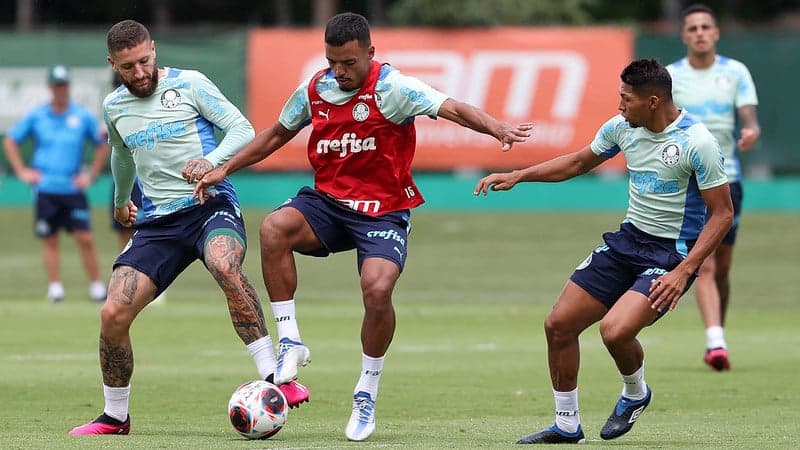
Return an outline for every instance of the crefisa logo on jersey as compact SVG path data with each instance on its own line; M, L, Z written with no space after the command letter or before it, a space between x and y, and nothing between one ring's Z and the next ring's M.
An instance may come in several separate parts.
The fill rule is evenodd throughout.
M662 149L661 154L661 159L663 163L667 166L671 167L676 165L679 161L680 154L679 147L675 144L671 144L673 143L667 145Z
M368 118L370 111L369 106L363 102L359 102L354 106L352 114L354 119L359 122L363 122Z
M173 89L168 89L162 93L160 100L162 105L166 108L171 109L177 107L182 102L182 98L180 94L177 90Z

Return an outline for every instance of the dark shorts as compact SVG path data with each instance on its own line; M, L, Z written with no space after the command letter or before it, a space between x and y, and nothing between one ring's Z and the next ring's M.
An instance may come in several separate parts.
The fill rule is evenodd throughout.
M728 232L723 238L722 243L729 245L734 245L737 235L741 212L742 207L743 195L742 186L740 182L734 182L729 184L730 193L734 210L734 219L733 224ZM708 220L709 216L708 214L705 219Z
M240 241L246 249L246 234L243 220L239 209L222 196L210 198L206 203L144 223L137 227L134 235L115 261L114 268L121 265L129 266L147 275L155 284L157 289L156 296L164 291L188 265L197 259L203 260L205 242L212 237L222 234L229 235Z
M410 210L396 211L375 217L362 214L341 205L331 198L308 187L303 187L297 195L278 208L292 207L301 212L323 245L320 249L310 252L299 252L312 256L323 257L333 253L355 249L357 250L357 261L359 272L365 258L378 257L395 262L402 273L406 259L408 236L410 229Z
M604 244L598 247L576 268L570 279L589 293L610 309L625 292L632 290L649 296L649 289L652 281L675 268L685 257L679 250L677 245L679 241L652 236L639 230L630 223L622 223L619 231L603 233ZM692 284L697 274L695 273L688 281L685 292ZM691 248L692 242L685 244L687 249ZM669 309L665 307L661 316ZM684 241L680 241L683 248Z
M110 208L111 218L111 228L116 231L119 232L130 228L122 226L121 224L114 219L114 211L115 207L114 202L114 186L112 183L111 198ZM131 195L131 200L137 207L141 209L142 201L142 193L139 187L138 182L134 182L133 189Z
M55 234L62 228L69 232L76 230L85 231L90 231L90 215L86 195L82 193L70 194L54 194L38 192L36 200L35 223L35 232L38 237L43 238Z

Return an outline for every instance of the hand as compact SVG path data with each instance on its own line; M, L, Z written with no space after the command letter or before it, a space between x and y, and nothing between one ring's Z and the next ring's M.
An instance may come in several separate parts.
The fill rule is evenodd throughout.
M198 181L207 173L214 169L210 161L203 158L198 159L192 159L186 162L182 171L182 177L187 180L188 183L193 183Z
M655 279L651 284L649 298L651 302L651 308L661 313L666 306L671 311L675 309L679 300L685 289L688 280L687 277L680 275L678 271L674 270Z
M480 179L476 185L474 191L474 195L476 196L480 194L487 195L489 190L498 191L503 191L512 189L516 185L519 180L516 172L512 172L508 173L494 173Z
M138 209L131 200L128 204L121 208L114 208L114 219L122 225L126 227L131 227L135 223L138 213Z
M198 199L201 205L209 198L215 196L215 194L209 190L225 179L225 173L220 167L205 174L197 183L193 192L193 196Z
M92 175L85 173L81 173L73 179L74 186L82 190L88 188L92 184L93 180Z
M760 133L755 130L748 128L742 128L740 131L740 138L737 142L737 145L740 151L748 151L752 149L755 145L759 137Z
M19 174L17 174L18 178L24 182L30 185L37 185L41 178L41 173L37 170L24 167Z
M502 151L509 151L514 143L526 141L531 135L530 131L534 128L532 123L524 123L513 127L507 124L503 124L498 133L498 138L502 144Z

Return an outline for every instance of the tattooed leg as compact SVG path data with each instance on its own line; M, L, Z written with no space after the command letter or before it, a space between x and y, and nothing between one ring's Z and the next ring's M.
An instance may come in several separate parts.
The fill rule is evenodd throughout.
M234 328L239 336L245 344L249 344L262 337L267 335L264 316L261 305L255 290L242 271L242 263L244 259L245 250L241 242L232 236L222 234L211 237L205 244L204 259L207 267L223 291L227 299L229 311Z
M100 362L104 385L111 387L123 387L128 385L133 371L134 362L129 330L134 319L147 303L153 298L155 291L155 285L147 276L128 266L119 266L113 272L109 284L107 301L105 302L101 311L101 330L99 342Z

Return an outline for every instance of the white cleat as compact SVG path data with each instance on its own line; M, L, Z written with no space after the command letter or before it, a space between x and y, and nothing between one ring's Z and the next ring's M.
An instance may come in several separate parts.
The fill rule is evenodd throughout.
M90 284L89 290L89 294L90 300L94 302L99 303L105 302L107 296L107 292L106 287L104 283L100 281L95 281Z
M345 431L347 439L353 441L363 441L370 437L375 429L375 402L368 393L360 391L354 395L352 412Z
M284 384L296 379L298 374L298 367L305 366L311 361L311 354L309 349L301 342L297 342L287 338L283 338L279 340L277 363L274 379L276 385Z
M51 283L48 288L47 298L50 303L59 303L64 300L65 294L63 286L59 283Z

